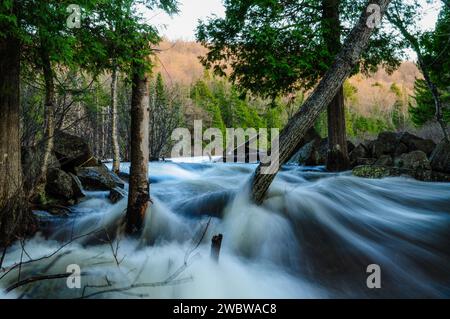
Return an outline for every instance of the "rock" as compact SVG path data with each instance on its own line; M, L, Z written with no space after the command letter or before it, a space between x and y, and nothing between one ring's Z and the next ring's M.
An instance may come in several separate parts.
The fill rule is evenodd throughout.
M111 190L117 187L124 188L124 183L117 175L112 172L108 170L106 166L102 165L103 166L89 167L79 167L75 168L76 175L80 180L86 190L93 190L104 191Z
M415 150L419 150L423 152L428 156L430 156L434 149L435 149L436 145L432 140L428 139L418 139L411 141L409 148L410 151Z
M92 152L88 144L82 138L60 131L55 134L55 139L54 152L60 163L62 168L66 171L75 172L75 168L79 166L84 166L89 167L96 166L100 165L99 161L94 157Z
M407 153L408 151L408 146L401 142L399 142L396 147L395 151L394 152L394 157L397 157L404 153Z
M431 166L426 154L422 151L416 150L418 151L413 151L409 153L403 154L398 158L396 158L395 162L395 166L401 168L409 169L414 170L420 169L425 170L431 170Z
M372 178L377 179L387 177L397 176L401 176L402 174L400 169L394 167L390 167L370 165L361 165L354 168L353 168L352 172L354 176L362 177L367 178Z
M430 158L431 164L432 169L436 171L446 173L450 173L450 143L442 142L437 145L432 153Z
M316 141L317 143L321 139L320 135L316 132L314 128L310 128L306 133L304 137L300 140L298 149L288 162L288 163L292 163L299 164L297 163L303 164L303 162L302 162L306 156L305 153L306 150L302 150L306 145L312 141ZM301 155L303 158L301 162L300 160Z
M47 195L51 196L54 200L55 199L62 202L59 204L70 204L72 205L78 201L78 199L84 197L84 195L78 183L75 178L71 175L65 172L60 169L49 169L47 176L47 182L45 190Z
M428 157L432 152L436 146L436 145L432 140L428 139L424 139L417 136L409 133L408 132L404 132L399 134L398 138L399 142L403 143L404 144L408 147L408 152L411 152L417 150L423 151Z
M430 182L450 182L450 174L443 173L430 170L421 170L423 169L411 170L402 168L394 167L381 166L371 165L362 165L354 168L352 172L354 176L377 179L380 178L391 177L406 176L414 178L421 181Z
M22 169L24 177L24 185L26 190L30 191L31 189L36 183L40 173L44 151L44 147L21 147L21 157ZM49 169L52 168L59 169L60 165L58 160L52 152L49 161Z
M373 165L378 160L374 158L358 158L354 164L356 165L354 166L365 165Z
M112 189L109 194L108 197L113 204L114 202L114 204L118 202L127 196L127 195L126 191L120 188L116 187L117 188Z
M392 132L381 132L378 136L377 140L375 140L372 144L372 146L371 151L372 157L379 158L383 155L393 155L396 149L398 143L397 142L397 134Z
M394 162L392 157L389 155L382 155L375 163L374 165L381 166L393 166Z
M349 153L350 161L352 164L356 163L359 158L367 158L369 154L367 147L363 144L361 143L353 149L353 151Z
M347 150L349 154L355 149L355 146L351 141L347 141Z
M302 165L310 166L314 166L319 165L320 155L317 149L318 140L314 140L309 142L299 150L298 155L298 163Z

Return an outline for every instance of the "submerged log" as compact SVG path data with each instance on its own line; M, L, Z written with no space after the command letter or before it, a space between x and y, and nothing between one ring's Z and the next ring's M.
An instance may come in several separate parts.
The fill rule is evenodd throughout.
M369 22L373 17L373 12L367 9L362 14L357 24L350 33L347 38L340 53L336 56L334 64L324 76L312 94L305 102L303 106L287 124L280 134L279 165L286 163L298 147L299 142L305 134L312 126L321 113L334 97L359 60L362 53L366 48L373 30L372 26ZM262 168L261 163L256 170L252 182L252 195L253 199L257 204L261 204L268 188L276 176L276 172L272 174L262 174ZM382 17L391 0L378 0L376 1L369 1L369 4L377 5L380 11L379 13Z
M221 245L223 237L222 233L217 235L213 236L211 243L211 258L216 262L218 262L220 253Z

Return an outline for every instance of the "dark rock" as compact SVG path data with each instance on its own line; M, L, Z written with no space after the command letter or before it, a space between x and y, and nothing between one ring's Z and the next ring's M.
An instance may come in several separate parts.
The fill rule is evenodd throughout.
M382 155L375 163L374 165L381 166L393 166L394 162L392 157L389 155Z
M403 143L404 144L408 147L408 151L411 152L417 150L423 151L428 157L432 152L436 146L436 145L433 141L428 139L424 139L412 134L407 132L402 132L398 137L399 142Z
M401 142L399 142L396 147L394 154L394 157L397 157L404 153L407 153L408 151L408 146Z
M44 154L44 147L21 147L21 158L22 168L24 179L24 185L26 190L30 191L32 187L36 184L38 178L41 171L42 161ZM53 168L57 169L61 168L58 160L52 152L49 161L49 169Z
M114 204L118 202L127 196L127 195L126 191L118 187L112 189L109 194L108 197L113 204L114 202Z
M89 167L96 166L100 165L99 161L94 157L92 152L89 146L86 141L79 137L63 132L57 132L55 135L55 139L54 152L60 163L63 170L67 171L74 172L76 167L83 166Z
M309 142L300 149L298 153L298 163L302 165L310 166L314 166L318 165L320 155L317 150L317 147L318 141L314 140Z
M61 205L68 204L72 205L78 201L78 199L84 197L84 196L79 184L73 176L65 172L60 169L49 169L47 176L47 182L45 190L47 195L58 201L59 200Z
M352 164L356 163L359 158L365 158L369 157L368 151L367 147L363 144L362 143L355 147L353 151L349 153L350 161Z
M355 146L351 141L347 141L347 150L349 154L355 149Z
M373 165L378 160L374 158L358 158L354 164L356 165L354 166L365 165Z
M317 143L321 139L320 135L316 132L314 128L310 128L306 133L304 137L299 141L297 150L288 162L293 163L299 163L303 164L299 161L300 154L304 153L303 147L304 147L309 143L312 141L316 141ZM225 156L224 159L225 161Z
M89 167L79 167L75 168L76 175L80 180L86 190L95 190L102 191L111 190L117 187L124 188L124 183L117 175L112 172L108 170L106 166L102 165L103 166Z
M395 166L401 168L409 169L414 170L418 169L425 170L430 170L431 166L426 154L422 151L417 150L409 153L402 154L400 157L395 159Z
M445 173L450 173L450 143L449 143L442 142L437 145L432 153L430 158L431 164L431 166L433 170Z
M372 150L371 148L372 156L376 158L380 158L383 155L393 155L396 149L398 143L397 142L397 134L392 132L381 132L378 136L377 140L372 144Z

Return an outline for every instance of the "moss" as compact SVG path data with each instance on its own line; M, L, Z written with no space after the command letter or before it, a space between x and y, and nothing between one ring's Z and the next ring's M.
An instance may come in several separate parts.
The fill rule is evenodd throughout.
M363 166L358 166L354 168L352 172L355 176L368 178L372 178L376 179L391 176L397 176L396 172L394 172L391 168L382 166L378 166L362 165Z

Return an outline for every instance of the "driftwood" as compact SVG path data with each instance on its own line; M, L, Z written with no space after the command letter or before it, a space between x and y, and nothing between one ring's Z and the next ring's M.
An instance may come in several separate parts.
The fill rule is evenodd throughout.
M286 163L298 147L299 143L306 133L312 126L321 113L332 100L345 80L358 62L362 53L366 48L373 30L370 23L373 18L373 11L365 9L356 25L346 39L342 49L335 59L334 63L322 79L311 95L305 102L302 107L287 124L280 134L279 153L279 165ZM252 179L252 198L257 204L261 204L264 199L267 190L277 174L261 174L262 167L260 163ZM368 3L367 9L371 5L376 5L380 10L380 15L383 16L391 0L371 0Z

